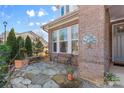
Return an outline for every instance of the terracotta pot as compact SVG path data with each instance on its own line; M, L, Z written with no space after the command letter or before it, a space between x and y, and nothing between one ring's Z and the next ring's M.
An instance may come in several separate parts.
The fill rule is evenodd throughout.
M67 75L67 79L71 81L74 79L73 74L68 73Z
M23 60L15 60L15 68L18 69L22 68L24 64Z

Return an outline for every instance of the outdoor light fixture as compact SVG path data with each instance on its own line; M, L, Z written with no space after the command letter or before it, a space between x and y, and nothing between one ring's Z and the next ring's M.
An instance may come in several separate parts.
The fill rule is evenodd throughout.
M4 36L4 42L6 42L6 30L7 22L5 20L3 23L5 31Z

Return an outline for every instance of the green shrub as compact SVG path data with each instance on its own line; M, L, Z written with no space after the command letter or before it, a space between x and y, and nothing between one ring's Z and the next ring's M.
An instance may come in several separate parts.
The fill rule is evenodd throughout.
M44 48L42 43L38 38L35 45L35 49L38 51L43 51L43 47Z
M3 45L0 45L0 62L8 62L9 60L10 53L12 49L11 48L11 47L5 44L1 44Z
M107 81L119 81L120 80L119 77L118 77L112 73L106 73L105 78Z
M6 81L4 78L5 78L8 72L8 65L9 57L11 50L10 46L9 46L5 44L1 45L0 46L0 87L3 87L5 85Z
M10 59L12 59L16 56L17 52L17 48L16 39L14 28L13 27L9 33L9 34L7 38L7 46L8 44L11 48L12 49L10 55Z
M16 54L18 54L16 58L17 59L24 59L25 57L24 51L25 52L24 50L23 52L24 46L24 40L20 35L17 39L16 45L17 43L17 49L18 53Z
M70 65L68 65L67 68L67 72L73 74L74 72L74 67Z
M27 55L30 56L32 56L32 51L33 53L32 48L32 44L31 40L29 36L27 36L25 42L25 47L27 51Z

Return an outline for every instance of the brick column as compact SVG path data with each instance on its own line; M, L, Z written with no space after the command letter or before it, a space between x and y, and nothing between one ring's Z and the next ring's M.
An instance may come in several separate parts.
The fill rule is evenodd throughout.
M109 62L108 56L109 58L109 38L108 23L107 23L109 19L107 15L106 14L105 7L101 5L102 6L96 5L89 6L81 5L83 6L79 6L79 73L81 78L89 81L94 83L99 86L102 85L103 85L104 79L104 72L107 71L107 66ZM89 33L95 36L97 40L96 43L92 44L91 45L90 49L87 44L82 42L83 37L86 36L87 33Z

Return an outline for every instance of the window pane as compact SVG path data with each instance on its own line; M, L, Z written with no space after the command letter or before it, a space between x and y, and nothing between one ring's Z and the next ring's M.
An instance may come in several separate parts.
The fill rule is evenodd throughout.
M52 41L57 41L57 32L56 31L52 33Z
M61 16L65 15L64 14L64 6L62 6L61 9Z
M74 40L73 42L72 40L72 53L77 54L78 52L78 40Z
M77 41L78 37L78 25L73 25L71 28L72 35L72 39L76 39Z
M57 43L55 41L53 44L53 52L57 52Z
M60 52L66 52L67 50L67 42L60 42Z
M66 5L66 13L70 12L69 11L69 5Z
M61 41L66 41L67 39L67 28L62 28L64 29L60 29L59 33L60 37L60 41L63 40Z

